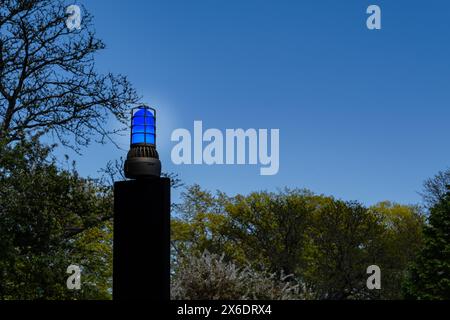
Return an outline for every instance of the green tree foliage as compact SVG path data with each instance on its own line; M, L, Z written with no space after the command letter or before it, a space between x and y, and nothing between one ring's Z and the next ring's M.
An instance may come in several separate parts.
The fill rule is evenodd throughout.
M368 209L356 202L346 202L334 200L319 209L312 222L311 235L310 264L306 270L305 279L313 285L318 298L333 299L362 298L371 293L366 287L366 267L372 264L376 264L376 256L378 249L378 239L382 230L377 216L372 214Z
M0 146L0 299L107 299L111 297L110 293L112 270L112 226L109 221L112 213L112 196L110 188L90 179L81 178L75 170L59 170L55 160L50 157L51 147L42 146L36 139L32 141L22 141L14 146ZM66 269L71 264L79 265L82 270L82 290L69 291L66 287Z
M447 186L447 192L435 206L430 211L429 222L424 230L424 247L418 256L416 263L411 267L410 276L406 282L405 287L406 294L408 298L424 300L450 300L450 186Z
M402 284L407 274L407 269L411 262L414 261L417 254L423 246L422 234L425 223L425 218L421 208L418 206L405 206L386 201L376 204L370 208L372 212L380 217L381 229L381 233L377 239L378 245L378 254L375 256L374 263L382 267L382 298L387 299L403 299Z
M286 190L277 193L259 192L245 196L239 195L231 197L219 192L215 195L195 185L182 194L182 203L175 207L179 215L172 220L172 241L174 252L184 255L188 253L208 251L219 255L224 254L225 261L232 261L241 266L249 264L256 270L268 270L272 272L290 274L300 281L302 289L307 293L303 297L323 299L369 299L374 298L393 299L402 298L401 284L407 266L421 246L421 232L424 221L419 207L401 205L384 202L368 208L356 202L346 202L322 195L316 195L307 190ZM383 271L383 289L371 291L366 288L367 266L377 264Z

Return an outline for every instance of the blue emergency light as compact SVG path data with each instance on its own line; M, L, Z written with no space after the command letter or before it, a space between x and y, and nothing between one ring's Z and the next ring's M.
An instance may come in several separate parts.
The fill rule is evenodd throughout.
M130 147L124 167L125 175L128 178L135 179L159 177L161 173L161 163L156 148L156 109L143 105L131 109L131 126Z

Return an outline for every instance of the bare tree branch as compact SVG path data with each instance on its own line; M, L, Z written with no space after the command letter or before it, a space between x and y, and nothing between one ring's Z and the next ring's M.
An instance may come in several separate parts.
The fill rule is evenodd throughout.
M99 142L104 142L118 131L107 128L108 119L115 118L125 126L128 115L128 106L139 102L139 96L124 75L100 74L95 69L95 53L105 47L101 41L95 37L90 14L83 8L82 28L71 32L65 25L66 15L64 2L60 0L1 0L0 13L0 138L10 142L17 140L21 136L30 136L44 133L53 135L64 145L79 151L79 147L88 145L93 137Z

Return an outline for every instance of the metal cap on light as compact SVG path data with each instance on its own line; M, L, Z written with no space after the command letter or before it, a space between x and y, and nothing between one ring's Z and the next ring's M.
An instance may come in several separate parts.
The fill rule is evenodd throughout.
M135 179L156 177L160 177L161 171L161 163L156 148L156 110L147 106L138 106L140 107L133 108L131 114L131 128L130 147L124 167L125 175L128 178Z

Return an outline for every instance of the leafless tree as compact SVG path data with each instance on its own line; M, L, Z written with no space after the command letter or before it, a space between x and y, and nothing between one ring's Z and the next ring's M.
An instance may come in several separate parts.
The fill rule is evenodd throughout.
M66 4L61 0L0 0L0 139L10 143L19 139L38 134L51 134L64 145L78 150L82 146L88 145L93 137L97 142L105 142L115 131L107 127L107 121L112 115L125 125L128 114L128 105L139 102L139 97L125 76L109 74L99 74L95 68L94 54L105 47L101 40L96 38L92 23L92 16L82 7L81 29L69 30L66 25Z
M450 190L450 168L444 171L440 171L432 178L426 180L423 185L423 190L420 194L422 197L427 207L432 207L436 204L443 200L445 196Z

